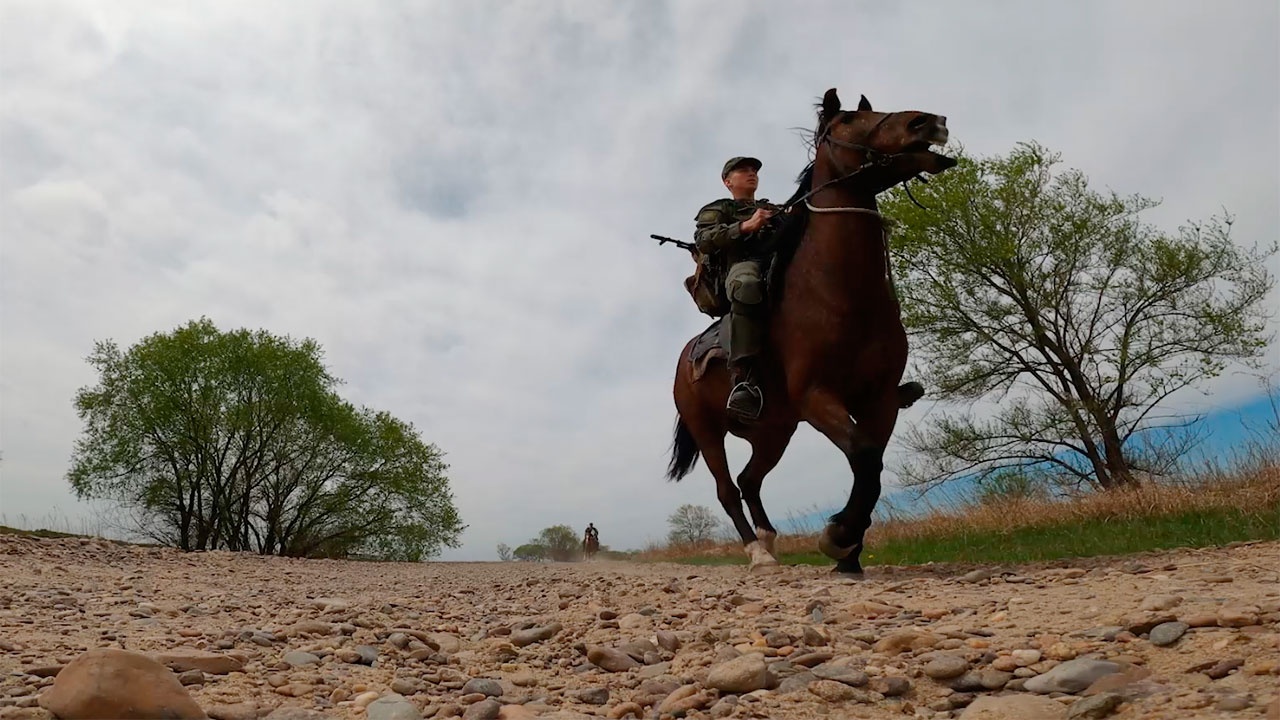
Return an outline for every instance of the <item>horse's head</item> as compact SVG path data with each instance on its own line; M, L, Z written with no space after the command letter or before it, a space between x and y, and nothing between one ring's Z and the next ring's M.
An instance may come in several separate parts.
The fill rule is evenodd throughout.
M957 165L957 160L932 151L930 146L946 144L949 135L944 116L915 111L888 113L873 111L868 100L863 95L856 110L843 110L835 88L826 91L819 111L815 145L818 151L815 164L830 163L829 173L832 177L847 176L863 188L878 193L922 173L937 174Z

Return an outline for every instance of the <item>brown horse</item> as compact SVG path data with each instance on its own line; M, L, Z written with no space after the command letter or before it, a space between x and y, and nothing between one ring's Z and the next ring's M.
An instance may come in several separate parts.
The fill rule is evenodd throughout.
M907 340L888 267L886 227L877 209L876 195L921 173L937 174L956 165L956 160L930 151L931 145L947 143L946 117L920 112L875 113L864 96L855 112L843 110L834 87L824 95L813 140L815 157L791 201L785 227L797 228L782 275L783 289L774 295L759 378L766 402L760 418L747 427L730 418L724 410L731 383L723 361L700 367L693 351L699 338L691 339L681 352L673 387L677 418L668 478L677 481L691 471L701 453L716 481L718 498L738 531L754 570L778 565L773 549L777 532L762 507L760 489L765 476L778 464L800 421L808 422L841 450L851 467L855 480L846 506L830 518L818 543L822 552L837 561L835 572L861 574L861 546L879 496L883 454L895 426L901 401L899 385L907 358ZM753 452L735 485L727 463L724 440L729 432L748 441ZM744 516L742 500L750 511L752 524Z
M599 542L597 538L593 536L586 536L583 541L583 549L585 560L592 560L599 550Z

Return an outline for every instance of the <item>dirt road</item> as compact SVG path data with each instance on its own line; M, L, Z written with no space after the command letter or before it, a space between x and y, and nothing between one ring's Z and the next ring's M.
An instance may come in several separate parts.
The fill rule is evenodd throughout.
M419 717L514 718L651 717L732 718L1061 718L1074 717L1171 718L1264 717L1280 700L1280 543L1033 566L875 568L859 583L831 577L824 568L790 567L770 576L750 577L741 569L599 562L572 564L396 564L294 560L225 553L192 554L84 540L48 540L0 536L0 718L51 716L40 705L62 667L92 648L116 647L156 657L170 667L205 713L224 720L335 718L402 720ZM71 672L58 678L64 694L77 692Z

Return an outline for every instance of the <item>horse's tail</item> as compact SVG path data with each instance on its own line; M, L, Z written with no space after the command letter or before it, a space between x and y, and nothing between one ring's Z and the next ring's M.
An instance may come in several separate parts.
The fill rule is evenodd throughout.
M692 434L681 417L677 415L672 445L672 455L666 475L667 479L678 481L690 472L696 464L700 451Z

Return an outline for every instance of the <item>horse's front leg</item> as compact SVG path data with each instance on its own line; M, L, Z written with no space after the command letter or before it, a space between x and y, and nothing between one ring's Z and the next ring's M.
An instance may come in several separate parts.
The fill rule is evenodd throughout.
M854 476L849 498L844 508L830 518L819 539L819 548L826 555L837 561L836 572L862 574L860 557L865 533L871 522L871 515L882 491L880 477L883 467L883 456L888 434L883 432L882 423L872 422L866 429L853 421L846 403L835 393L821 390L811 393L804 418L836 445L846 457ZM889 426L890 432L897 413L896 393L888 407L894 414Z

